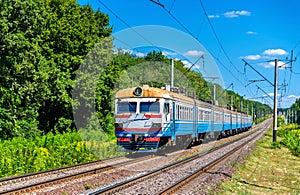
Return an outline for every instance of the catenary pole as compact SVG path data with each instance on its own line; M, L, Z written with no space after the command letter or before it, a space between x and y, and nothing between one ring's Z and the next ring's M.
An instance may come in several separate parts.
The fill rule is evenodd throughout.
M275 59L275 67L274 84L274 105L273 122L273 142L276 142L277 134L277 101L278 85L278 59Z
M172 88L174 88L174 60L172 57L171 61L170 72L171 72L170 77L170 89L172 92Z

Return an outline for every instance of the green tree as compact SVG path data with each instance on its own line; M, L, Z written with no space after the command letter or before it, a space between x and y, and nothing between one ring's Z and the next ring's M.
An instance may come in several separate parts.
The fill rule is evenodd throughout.
M2 138L8 138L14 136L34 136L39 134L39 129L47 132L56 130L63 131L74 127L72 112L72 99L71 95L76 72L80 65L85 55L93 48L95 44L111 34L111 29L108 25L109 20L108 16L99 11L95 11L89 6L79 6L76 0L47 0L43 1L33 0L0 0L0 87L1 91L0 102L0 129Z
M294 111L295 116L294 117L295 123L298 123L299 125L300 121L300 99L298 99L300 98L296 99L295 103L292 104L289 109L293 111Z

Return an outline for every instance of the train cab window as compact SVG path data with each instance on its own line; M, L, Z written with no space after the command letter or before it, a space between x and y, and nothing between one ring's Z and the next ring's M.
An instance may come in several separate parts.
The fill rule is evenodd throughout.
M118 108L117 112L120 113L134 113L136 112L137 102L118 102Z
M169 113L169 103L164 103L164 113Z
M159 113L160 109L160 103L158 102L141 102L140 105L140 112L143 113Z

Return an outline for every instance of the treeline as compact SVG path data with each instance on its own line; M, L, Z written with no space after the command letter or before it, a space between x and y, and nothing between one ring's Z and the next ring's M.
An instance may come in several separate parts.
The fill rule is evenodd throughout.
M290 108L285 109L281 109L281 111L283 111L285 113L287 122L291 123L295 123L300 124L300 99L297 99L290 107Z
M291 111L290 114L293 110L294 112L294 114L291 114L289 115L290 119L288 120L293 121L295 122L293 123L297 123L300 124L300 111L299 113L300 109L300 99L297 99L294 104L291 105L290 110Z
M228 90L226 91L227 97L227 104L228 106L232 105L234 111L235 110L240 111L246 113L253 116L253 118L255 121L259 121L262 119L264 119L264 117L272 114L272 108L269 106L260 102L248 100L243 98L244 97L230 90ZM232 98L232 103L231 101Z
M0 132L2 140L17 136L26 137L32 137L52 131L69 131L74 129L74 125L72 117L72 97L71 95L76 72L86 54L93 48L95 44L111 34L112 30L109 24L109 19L107 15L97 11L96 12L89 6L79 6L76 0L46 0L42 1L34 0L0 0L0 118Z
M218 84L205 81L202 76L201 73L193 71L186 67L184 65L181 61L175 61L174 64L175 68L174 85L185 90L186 95L211 103L213 103L213 90L215 84L216 92L216 100L218 105L228 109L232 108L234 110L246 113L257 118L261 118L272 113L271 107L265 104L258 102L244 99L244 97L230 90L225 90ZM129 85L122 85L121 89L128 86L132 87L143 84L147 84L151 86L162 87L170 83L169 77L170 73L170 59L163 55L162 52L156 52L154 51L149 53L143 58L137 58L136 56L128 54L119 54L118 58L122 58L119 63L127 64L124 68L122 75L126 73ZM165 67L161 63L159 68L155 67L151 69L151 65L158 62L165 62ZM147 82L146 81L149 74L155 76ZM146 68L150 70L147 72ZM123 78L119 80L124 80L124 76ZM131 63L126 63L127 61Z
M99 10L95 11L89 6L79 6L76 0L47 0L43 1L33 0L0 0L0 115L0 139L9 139L15 137L35 137L49 133L64 132L70 132L76 130L72 106L86 106L74 101L72 97L76 75L80 74L79 67L90 59L94 60L93 56L84 57L99 43L111 35L112 28L109 24L109 18ZM113 102L112 98L117 89L129 86L135 86L144 84L159 87L169 83L169 59L160 52L150 52L144 57L139 57L120 51L115 54L112 49L112 40L108 39L108 43L97 53L113 58L97 78L95 98L96 116L104 131L112 138L114 133ZM175 61L175 83L183 89L187 95L199 98L204 101L211 101L213 84L205 82L200 73L189 70L181 61ZM265 110L264 115L270 111L270 107L256 102L245 100L237 94L231 91L226 92L217 85L217 90L225 94L220 97L228 97L218 99L220 105L225 107L231 104L229 96L233 96L233 109L240 110L240 101L243 100L242 112L246 112L246 106L255 108L256 116L259 116L258 111ZM85 100L90 98L84 93L81 97ZM90 117L79 112L82 117Z

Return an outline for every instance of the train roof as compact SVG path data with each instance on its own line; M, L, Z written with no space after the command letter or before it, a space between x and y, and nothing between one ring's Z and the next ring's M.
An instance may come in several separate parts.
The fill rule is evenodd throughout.
M193 99L189 97L163 89L146 86L141 86L143 87L137 87L124 89L117 92L116 94L116 98L138 98L136 97L143 98L162 98L179 100L185 102L189 103L193 103ZM141 94L136 94L135 92L138 88L142 89L142 90Z
M124 89L117 92L115 97L118 99L127 98L163 98L176 100L187 103L192 104L196 104L205 108L214 108L214 110L220 110L218 111L226 110L227 112L236 113L235 111L226 109L226 108L221 107L213 105L209 103L194 99L181 94L158 88L150 87L146 85L146 86L137 87L129 88Z
M171 98L171 94L174 93L163 89L146 86L141 86L143 87L137 87L129 88L121 90L116 93L116 98L127 98L144 97L163 98ZM138 95L134 93L137 88L141 88L142 90L141 94L138 94Z

